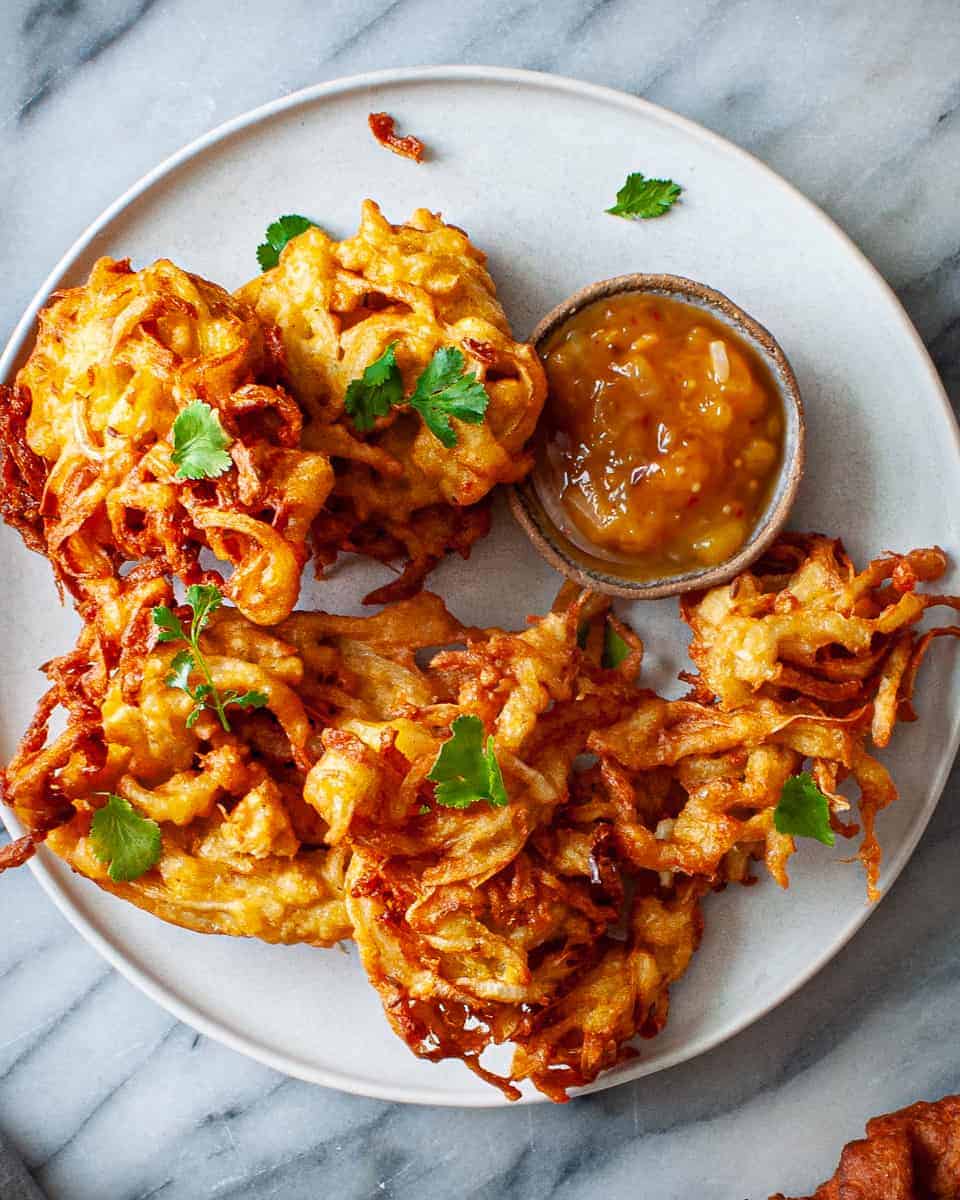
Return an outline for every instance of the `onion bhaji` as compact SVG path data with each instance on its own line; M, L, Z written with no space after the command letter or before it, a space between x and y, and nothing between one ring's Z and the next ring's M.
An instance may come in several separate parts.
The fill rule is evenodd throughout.
M689 653L699 673L683 676L693 684L693 699L715 707L707 737L721 751L735 727L750 728L737 743L741 751L766 745L765 782L778 788L776 774L783 771L789 752L811 758L817 786L830 798L834 831L851 837L859 830L841 818L849 803L836 792L839 784L850 775L859 787L863 837L860 856L866 869L869 895L875 899L880 853L874 829L876 814L896 798L896 789L886 770L865 746L886 747L897 720L915 720L912 699L917 670L933 638L960 635L960 627L949 625L921 633L916 628L927 609L938 606L958 609L960 598L919 591L917 584L935 582L946 572L947 556L936 546L901 555L886 553L858 573L839 540L817 535L786 534L752 570L702 596L690 594L681 600L681 613L693 632ZM783 884L782 837L769 828L764 834L765 856L772 874ZM778 765L772 766L770 742L777 747ZM730 812L718 798L713 812Z
M866 1126L866 1138L848 1143L843 1149L837 1171L806 1200L960 1200L960 1096L948 1096L934 1103L919 1102L893 1113L871 1119ZM787 1200L779 1192L769 1200Z
M269 625L288 615L296 601L309 530L333 485L333 473L326 453L301 447L301 412L287 392L264 383L274 368L268 337L253 311L219 287L162 260L137 272L127 262L103 258L96 263L86 284L56 293L41 314L35 346L11 388L0 388L0 513L21 531L28 546L49 556L58 580L88 611L115 599L122 564L150 559L187 582L220 576L198 565L203 547L234 567L224 590L248 618ZM172 457L171 429L180 411L197 399L212 407L230 441L230 468L216 479L181 479Z
M358 233L339 243L315 226L288 242L277 266L246 284L237 294L270 327L279 331L288 384L304 411L303 445L333 458L336 479L330 499L314 523L312 538L319 568L329 565L343 549L388 561L404 556L408 562L401 578L367 598L377 604L412 594L447 549L465 555L490 524L484 500L496 484L518 481L532 464L526 447L544 403L547 384L534 348L514 341L482 253L462 231L425 209L417 209L405 225L390 225L373 200L364 202ZM458 347L490 398L484 421L476 425L455 421L457 445L447 449L409 406L397 405L367 433L359 434L343 410L348 387L393 344L406 396L438 348Z
M833 827L847 837L858 831L838 790L846 777L857 783L869 890L875 895L879 853L873 829L874 814L897 797L891 777L866 745L887 740L894 720L908 718L916 668L937 630L919 634L915 624L927 606L960 602L916 589L943 573L946 558L935 549L883 557L858 575L837 542L788 536L753 571L684 604L700 672L687 699L665 700L641 686L642 642L610 614L608 600L564 587L552 611L520 632L465 629L427 592L365 619L296 612L272 628L257 627L234 609L217 611L200 640L217 686L263 692L265 707L233 716L229 733L206 711L189 727L190 697L166 685L174 647L153 643L144 614L172 600L169 585L148 562L130 574L106 638L88 623L76 650L46 667L52 686L5 776L6 797L29 832L9 853L19 862L43 839L77 871L167 920L196 929L323 945L351 937L394 1031L423 1059L457 1058L512 1099L525 1079L556 1101L637 1053L635 1040L655 1035L667 1021L670 987L685 971L702 937L704 895L729 883L750 883L757 858L783 886L795 839L776 829L775 812L784 784L806 764L829 801ZM90 845L90 821L111 792L160 824L163 840L160 862L131 883L112 881ZM477 798L457 808L445 804L433 771L463 717L479 722L501 773L507 804ZM752 656L729 654L725 622L736 620ZM484 1052L503 1043L514 1047L508 1071L494 1071ZM627 647L614 667L603 654L611 627ZM58 705L67 711L65 732L48 737L48 719ZM856 682L840 694L819 685Z
M199 931L254 936L270 942L304 942L326 946L351 935L342 888L350 852L330 842L325 816L305 800L305 783L313 763L324 753L323 732L341 722L378 720L384 710L433 697L413 658L419 646L450 642L462 629L429 592L364 620L299 612L270 630L253 625L235 609L219 609L200 639L217 688L259 689L267 700L263 708L233 716L227 732L210 709L189 725L190 697L166 684L176 648L161 644L147 650L138 616L173 599L164 579L134 579L125 586L127 645L111 665L113 638L101 639L96 624L87 624L74 651L45 667L51 686L5 775L5 798L30 832L22 842L42 840L74 869L106 889L171 922ZM163 851L156 867L132 882L114 882L90 845L90 820L111 792L130 802L140 814L161 825ZM59 707L68 717L64 732L48 737L49 719Z

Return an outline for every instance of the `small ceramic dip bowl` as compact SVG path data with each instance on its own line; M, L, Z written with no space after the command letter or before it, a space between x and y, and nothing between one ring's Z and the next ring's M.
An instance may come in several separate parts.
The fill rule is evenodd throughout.
M723 335L729 330L729 344L739 355L747 380L760 375L768 406L767 428L777 429L778 457L769 441L759 448L768 452L764 484L744 480L743 486L753 488L754 510L750 525L740 504L724 504L722 513L734 513L742 519L732 551L726 552L722 535L695 544L709 561L691 563L676 555L651 566L651 557L609 548L585 535L583 521L572 519L570 506L562 502L556 469L552 469L544 429L550 430L552 392L548 398L537 441L537 464L526 480L508 490L512 511L541 555L560 572L585 588L632 599L655 599L722 584L743 570L770 546L784 526L803 473L805 423L799 388L789 362L772 335L726 296L698 282L672 275L632 274L593 283L557 306L543 318L530 338L550 369L551 355L571 324L594 319L583 310L606 301L605 312L612 312L623 297L646 296L681 302L688 323L701 309L706 328L690 335L705 342L700 353L715 396L722 393L730 367ZM665 480L668 471L683 473L682 457L661 467L655 457L631 471L631 451L618 452L619 437L603 424L604 446L592 487L607 485L611 461L620 472L619 497L628 493L640 526L652 509L644 510L644 497L654 494L631 486L651 472L660 475L660 496L676 506L677 500L663 490L677 485ZM610 411L629 429L632 383L609 376L616 398ZM683 502L692 505L703 499L719 504L726 495L698 495L702 485L694 482ZM643 368L647 359L635 356L626 366L620 361L614 369L624 376ZM669 513L668 537L688 518L680 511ZM714 477L715 488L733 487L733 469L719 481ZM750 439L750 423L740 416L740 437ZM706 420L714 420L719 406L705 404ZM591 447L578 443L579 449L589 462ZM734 461L745 477L744 455ZM668 441L671 435L667 424L658 427ZM676 305L653 306L681 313ZM659 340L656 334L647 334L651 346ZM760 439L750 444L755 456ZM712 369L707 354L716 355ZM719 410L730 420L721 400ZM660 321L664 313L650 311ZM645 348L642 336L635 345Z

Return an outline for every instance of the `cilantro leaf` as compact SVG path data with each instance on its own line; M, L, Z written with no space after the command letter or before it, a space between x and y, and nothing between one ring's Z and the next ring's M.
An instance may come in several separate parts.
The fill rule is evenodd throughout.
M289 241L311 227L315 223L304 217L293 213L279 218L268 226L265 236L266 240L257 247L256 254L262 272L278 265L280 253Z
M110 793L106 804L96 811L91 822L90 837L93 852L100 861L108 865L108 874L113 882L124 882L136 879L156 865L161 855L161 830L156 822L143 816L125 799Z
M171 670L164 680L167 686L184 691L189 695L193 696L189 683L189 676L195 668L195 664L193 656L189 650L184 650L177 653L170 664Z
M224 694L222 700L224 707L231 705L246 708L263 708L269 703L268 697L265 693L253 690L242 693L231 690Z
M186 639L180 620L168 606L157 606L152 611L153 624L160 630L157 637L159 643L169 642Z
M359 432L370 431L377 419L388 414L392 406L403 402L403 381L395 357L396 342L392 342L376 361L365 369L361 378L353 380L346 390L344 406L346 412Z
M192 729L203 712L206 707L201 698L200 702L196 703L186 718L185 725L186 729Z
M669 210L682 193L683 188L670 180L647 178L640 172L635 172L628 175L624 184L617 193L615 205L605 211L611 214L630 219L648 219L661 216Z
M230 726L225 710L230 705L242 708L260 708L268 705L269 697L263 692L252 690L242 693L232 689L221 695L217 688L208 664L199 644L200 635L209 623L211 617L222 605L222 595L217 587L210 585L191 585L187 590L187 605L193 610L189 630L185 630L178 617L166 605L153 608L153 622L160 630L157 642L170 642L182 640L189 647L179 651L171 661L170 671L165 680L167 686L184 691L195 703L186 720L186 728L192 729L205 707L215 712L224 730L230 733ZM189 679L194 671L200 672L203 682L192 686Z
M466 808L478 801L486 800L493 806L505 806L509 799L495 753L493 735L489 736L484 747L482 721L476 716L464 715L456 718L452 724L451 736L441 747L436 760L427 778L436 784L435 795L437 803L445 807Z
M579 649L585 649L588 642L590 631L590 623L587 621L583 621L578 626L576 639Z
M419 412L428 428L447 449L457 444L457 435L450 422L451 415L468 424L482 424L490 399L475 373L464 374L465 360L461 351L455 347L447 346L438 349L417 381L415 389L409 400L410 405Z
M216 411L203 401L195 400L180 411L173 424L173 450L172 459L177 468L177 478L195 480L219 477L232 466L232 460L226 450L232 441L224 430Z
M627 657L631 651L630 646L608 621L604 628L604 643L602 657L602 666L608 668L617 668Z
M828 846L834 846L835 836L829 821L829 803L827 798L817 786L809 773L803 772L786 779L779 802L774 812L774 823L777 830L782 833L813 838Z
M494 736L490 735L487 740L484 755L487 773L488 789L488 794L487 798L492 805L499 807L507 806L509 800L498 761L496 757Z
M438 348L417 381L414 391L407 402L420 414L428 428L447 449L457 445L457 435L451 423L451 416L472 425L482 423L489 403L487 392L476 374L465 372L465 360L461 351L452 345ZM345 398L345 410L359 432L370 431L378 418L387 414L392 406L404 403L402 379L395 358L395 343L391 343L381 357L365 369L362 377L349 383Z
M193 653L187 649L177 653L171 663L171 670L164 680L167 686L184 691L194 702L194 706L188 715L185 723L187 729L192 729L206 705L206 699L214 693L213 684L200 684L192 687L189 681L190 676L197 666Z
M211 615L222 607L222 595L217 587L210 585L191 585L187 590L186 596L187 604L193 611L193 619L191 625L191 641L195 639L208 625Z

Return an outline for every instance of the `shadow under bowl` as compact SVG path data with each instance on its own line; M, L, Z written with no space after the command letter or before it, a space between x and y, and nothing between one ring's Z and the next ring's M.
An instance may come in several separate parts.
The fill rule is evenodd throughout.
M742 549L723 562L655 578L632 578L627 564L621 564L590 555L574 543L549 514L538 491L538 475L536 468L524 481L508 489L510 509L542 557L558 571L585 588L631 599L657 599L724 584L751 564L773 543L785 525L804 470L805 418L797 381L785 354L770 332L723 294L699 282L679 276L660 274L628 274L594 283L578 291L549 312L539 323L529 339L540 353L554 332L577 312L599 300L626 293L657 294L702 309L747 344L764 365L783 409L784 437L780 468L767 504Z

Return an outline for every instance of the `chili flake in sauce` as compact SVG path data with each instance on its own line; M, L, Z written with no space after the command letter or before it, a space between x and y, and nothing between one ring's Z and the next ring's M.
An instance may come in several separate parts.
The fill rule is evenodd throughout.
M726 325L693 304L636 291L597 301L574 313L550 338L543 353L550 388L538 448L538 483L558 497L568 531L586 552L611 560L630 563L639 578L673 574L726 561L744 546L769 500L783 455L783 407L761 358Z

